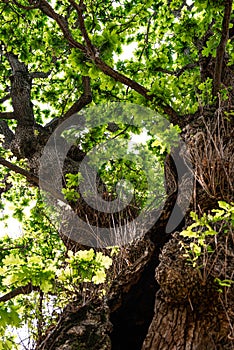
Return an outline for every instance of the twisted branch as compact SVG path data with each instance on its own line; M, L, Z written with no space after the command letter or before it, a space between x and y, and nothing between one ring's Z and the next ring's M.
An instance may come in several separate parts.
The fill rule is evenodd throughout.
M71 4L76 10L78 14L78 19L82 36L83 36L86 46L83 45L75 40L72 35L69 29L68 24L66 20L63 16L57 14L54 10L45 0L41 0L39 7L43 13L55 20L59 26L71 47L76 48L80 50L85 54L87 58L92 60L97 67L105 74L109 76L115 80L129 87L150 101L154 100L156 98L158 99L164 112L170 117L170 121L174 124L181 125L182 121L177 114L175 110L161 99L154 95L149 93L151 92L135 81L118 72L103 61L101 59L99 56L98 51L93 45L88 35L85 25L82 10L85 8L83 2L81 1L79 6L74 0L68 0Z

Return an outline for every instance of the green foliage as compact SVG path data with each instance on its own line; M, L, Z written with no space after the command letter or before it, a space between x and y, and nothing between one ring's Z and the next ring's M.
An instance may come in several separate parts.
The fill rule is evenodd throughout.
M198 88L200 92L200 97L203 102L204 100L204 103L208 105L208 104L212 104L214 101L214 97L212 95L212 79L208 78L207 79L206 81L199 84L198 87Z
M80 196L77 190L78 185L79 187L80 182L82 179L82 175L79 173L75 174L66 174L65 176L67 181L66 182L66 188L63 188L62 190L62 194L63 192L64 196L68 201L69 202L73 202L77 200Z
M89 249L91 250L78 251L75 255L72 251L68 251L68 257L66 260L67 264L66 268L57 272L58 280L63 282L67 289L71 289L72 288L79 283L84 282L92 282L95 284L99 284L104 283L106 278L106 274L105 270L109 268L112 263L112 259L100 252L95 253L93 249Z
M220 28L222 21L223 3L219 2L195 1L192 10L188 9L181 0L175 1L160 0L143 2L130 0L121 2L106 1L105 4L86 1L85 24L91 40L96 47L101 59L144 86L158 96L151 106L161 112L158 99L171 105L181 113L194 113L200 104L206 104L207 96L203 97L203 92L199 90L200 81L199 68L195 65L193 69L186 70L178 76L166 72L175 72L188 64L198 60L198 50L194 42L203 37L211 21L215 17L215 23L212 28L213 35L208 40L202 52L203 57L215 56L217 45L220 39ZM19 55L19 58L29 65L31 71L51 71L49 78L49 85L37 78L33 86L32 97L35 102L35 111L38 122L62 113L65 107L69 108L82 92L81 75L88 75L92 78L91 82L94 102L99 104L103 99L114 100L124 100L147 103L130 90L126 93L125 88L111 78L102 73L82 52L75 48L70 48L68 43L64 40L60 30L56 24L38 9L31 11L25 11L14 4L2 2L0 6L2 16L1 21L0 40L7 50ZM54 1L53 6L59 14L67 16L72 35L77 41L82 42L76 11L71 11L65 2ZM1 92L0 97L4 97L4 92L8 87L7 77L11 74L9 64L3 56L1 63ZM227 49L230 56L230 66L233 60L233 46L229 42ZM44 110L40 110L36 101L47 104ZM134 43L134 47L133 54L129 54L129 44Z
M50 222L51 214L35 189L29 188L24 194L24 206L21 202L21 222L23 235L16 238L10 238L7 234L0 239L0 294L4 295L12 291L31 285L35 291L28 295L23 294L4 302L0 302L0 333L2 337L0 348L5 349L17 349L17 340L10 336L13 329L27 326L31 339L37 340L37 332L35 328L35 320L43 318L46 327L54 321L61 310L71 298L83 296L88 285L102 285L106 279L106 270L112 265L112 259L100 252L96 252L92 249L85 251L79 251L74 254L70 251L67 252L55 226ZM16 181L12 181L12 188L4 198L4 206L9 200L18 208L17 200L12 197L18 187L23 186L27 188L22 177L18 176ZM43 296L43 311L40 307L39 296L41 292ZM77 178L70 175L68 180L72 186ZM30 201L32 209L24 211ZM13 205L13 213L16 210ZM49 302L49 309L46 307Z
M200 217L195 213L191 211L191 216L194 222L179 234L190 242L182 241L180 243L182 247L185 251L184 255L192 265L195 268L204 268L206 266L200 265L202 257L206 254L210 255L214 254L214 249L207 242L211 236L221 235L225 235L234 228L234 203L229 204L222 201L218 201L219 209L213 209L209 215L205 213ZM214 281L214 282L218 284L220 288L219 290L222 291L222 287L230 287L234 281L229 279L225 279L221 280L217 276Z
M44 296L44 301L45 305L50 299L50 310L53 308L59 310L74 296L84 295L83 284L86 283L103 284L106 278L106 271L112 263L112 259L101 253L96 253L92 250L78 252L74 255L68 251L68 258L65 258L65 253L62 249L59 253L57 241L53 251L49 252L49 247L43 242L45 235L36 241L38 242L29 243L29 237L24 237L25 244L32 244L30 252L26 255L25 250L14 249L14 251L1 260L1 291L4 295L10 290L25 286L31 283L34 288L39 287ZM29 331L32 336L32 324L37 317L35 313L40 311L35 304L37 297L34 291L34 295L18 297L11 301L0 303L0 332L5 333L9 326L16 328L20 328L25 325L29 326ZM52 314L47 315L47 321L50 325L56 315L56 311ZM46 239L49 246L51 238L47 236ZM53 256L53 259L46 257L46 255ZM52 295L56 295L56 300L53 299ZM12 245L17 244L12 241ZM42 250L47 248L47 252ZM33 314L30 310L34 310ZM43 317L45 319L46 313ZM6 240L5 238L1 243Z
M108 191L113 197L117 197L117 184L124 179L128 184L125 190L133 195L135 204L143 208L146 202L152 201L159 197L159 203L165 196L163 164L166 154L170 152L172 145L176 145L178 138L178 129L171 126L165 130L160 130L158 126L155 129L154 137L148 135L149 141L145 142L132 142L134 135L141 133L141 129L131 125L122 125L118 122L118 130L114 132L110 132L107 125L93 128L81 136L76 135L77 144L88 153L88 164L95 167L100 178L105 185ZM81 174L66 174L66 186L62 191L68 201L75 202L80 197L79 190L79 186L83 180ZM71 133L66 135L67 138L71 137ZM96 151L92 153L92 148L96 148ZM115 140L113 144L110 141Z
M154 98L149 101L102 72L91 58L65 40L60 27L49 17L38 9L25 10L14 1L1 1L0 6L0 31L1 51L14 53L27 65L29 72L44 72L49 74L45 79L33 78L31 95L36 123L44 124L54 117L61 117L83 93L82 75L91 77L92 103L94 107L110 102L109 117L112 101L131 102L149 107L153 111L148 122L143 123L141 114L134 116L137 127L124 123L117 123L117 130L109 131L104 110L100 109L96 117L104 122L80 134L73 130L68 130L63 135L67 141L74 140L84 153L117 138L119 149L123 148L129 157L114 158L115 148L109 147L105 160L98 169L98 174L113 197L117 196L116 185L123 179L132 184L131 190L138 208L144 207L148 199L161 201L165 196L162 166L166 155L177 144L179 128L157 123L157 113L163 113L163 104L173 107L180 115L190 115L202 107L214 103L211 77L201 81L198 59L215 57L221 34L224 0L213 1L195 0L190 9L183 0L146 0L100 1L86 0L83 18L88 34L97 51L97 57L113 68L145 87ZM0 239L0 294L4 295L30 283L35 290L30 295L21 295L0 304L0 350L16 349L17 345L9 327L20 327L26 323L33 339L37 339L35 321L42 317L45 327L56 321L56 316L52 315L51 310L61 310L67 300L71 300L96 285L103 284L106 279L106 270L111 266L111 258L93 250L79 251L74 254L67 250L51 218L55 214L45 207L38 191L29 186L22 176L0 166L0 183L1 197L0 206L3 211L3 221L8 218L10 207L13 217L21 221L22 233L17 239L6 235ZM194 223L181 233L186 242L182 244L193 266L198 267L199 258L203 256L205 251L212 254L212 249L207 243L207 238L223 233L215 226L222 222L233 226L233 206L219 201L220 208L200 217L191 213ZM76 12L67 1L54 0L48 2L58 14L65 17L74 40L84 44ZM63 194L69 203L74 204L80 196L78 187L82 180L79 174L66 174ZM5 55L1 55L0 68L0 100L10 91L11 68ZM1 146L0 156L27 170L26 160L18 160ZM139 144L129 149L133 135L137 135L146 130L149 139L143 144ZM226 63L231 67L234 63L234 47L231 39L226 46ZM216 282L221 288L231 286L232 280L216 278ZM82 110L86 122L92 124L93 112ZM222 102L229 98L229 86L220 91ZM201 43L209 27L213 31L202 48ZM0 111L9 111L9 102L0 105ZM15 131L16 121L8 120L9 127ZM91 165L98 161L94 154L90 159ZM21 0L20 5L28 5L28 1ZM43 294L43 308L39 305ZM224 223L222 231L228 230ZM149 187L147 183L152 183L155 187Z
M234 282L234 280L226 279L220 280L219 278L215 278L214 280L215 284L216 282L220 288L218 290L221 294L223 291L224 287L230 288Z

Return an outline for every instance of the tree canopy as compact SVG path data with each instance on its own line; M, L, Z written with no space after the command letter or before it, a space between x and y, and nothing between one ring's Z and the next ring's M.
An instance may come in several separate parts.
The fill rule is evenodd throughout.
M234 20L232 0L123 0L119 1L87 0L1 0L0 5L1 20L0 39L1 44L0 79L0 130L1 136L0 161L1 167L0 182L1 207L5 221L10 212L22 223L22 234L17 237L9 237L6 229L0 243L0 350L17 349L20 342L27 348L37 348L45 337L47 329L58 321L59 316L68 303L78 299L81 305L96 295L102 299L109 292L110 282L122 269L113 262L118 253L126 264L124 248L110 247L102 250L74 245L67 235L66 217L64 227L57 223L52 207L46 205L40 190L40 166L43 152L51 135L75 114L84 128L80 134L74 127L59 136L61 148L69 147L61 172L63 191L55 194L71 206L84 219L89 215L97 226L122 223L138 216L149 199L157 202L157 208L177 193L177 185L167 183L170 178L172 183L183 181L173 171L173 163L164 181L164 166L170 160L169 155L182 139L194 150L186 162L193 161L195 180L213 202L208 209L213 209L218 201L233 202L233 153L230 158L230 147L233 149L234 73ZM134 196L123 215L103 216L94 210L89 214L89 208L83 201L79 188L82 181L79 171L79 165L88 153L101 144L105 145L113 140L119 141L106 152L107 160L103 162L98 170L98 190L105 202L113 202L120 194L115 186L123 179L127 180L126 190ZM109 119L108 114L115 105L142 106L136 114L131 110L135 119L133 123ZM143 159L142 163L122 156L115 160L113 155L123 148L128 154L130 142L133 154ZM199 130L207 128L207 138L200 141L199 134L194 141L187 139L186 129L191 137L195 135L197 122ZM25 337L31 336L28 341L12 335L14 329L27 329ZM56 185L58 180L52 169L53 163L48 163L48 172ZM222 145L222 153L217 147L226 127L229 131ZM196 151L201 143L205 154L198 160ZM135 135L144 135L145 139L134 146ZM216 140L211 131L213 125L220 138ZM104 123L96 123L100 114L104 119ZM210 153L217 151L217 163ZM56 186L47 190L54 196ZM155 184L154 188L147 187L150 181ZM205 173L204 166L214 170ZM149 113L146 122L143 113ZM234 215L229 206L229 214ZM210 146L204 147L207 140Z

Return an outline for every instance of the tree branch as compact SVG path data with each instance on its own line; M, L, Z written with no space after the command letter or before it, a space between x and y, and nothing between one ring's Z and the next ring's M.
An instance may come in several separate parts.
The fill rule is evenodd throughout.
M78 13L79 26L81 31L81 33L86 43L88 50L87 54L89 59L93 60L97 67L103 72L116 80L121 82L126 85L132 88L148 99L154 99L146 94L148 93L147 89L142 86L136 82L116 71L112 68L109 66L99 58L98 50L93 46L90 39L89 38L85 25L83 16L82 11L84 8L82 0L78 6L73 0L69 0L70 3L74 6Z
M139 57L139 61L141 61L141 59L145 50L147 45L148 45L149 35L149 34L151 23L152 18L155 16L156 12L155 10L150 17L148 21L146 32L145 37L145 42L142 50Z
M91 55L94 54L95 54L96 49L92 43L90 39L87 31L85 25L83 15L83 11L85 8L85 6L82 0L80 0L79 6L74 0L69 0L69 1L73 7L74 7L77 12L78 17L79 25L80 30L86 44L88 49L89 49Z
M90 83L90 77L86 76L83 76L82 79L83 89L84 91L80 98L76 101L73 105L65 114L62 119L64 120L68 118L72 115L78 112L85 106L90 103L91 103L92 99L92 95Z
M223 64L224 57L226 45L229 37L229 25L231 16L233 0L226 0L225 3L224 15L222 25L222 30L221 39L216 51L215 69L214 73L213 88L213 93L215 96L219 92L221 85L222 76Z
M4 136L3 148L4 147L8 149L15 136L14 134L9 127L6 121L4 120L0 120L0 134Z
M8 100L8 98L9 100L11 96L10 93L8 94L2 98L0 100L0 104L1 104Z
M187 70L195 68L199 66L199 62L194 62L196 63L190 63L181 68L177 69L178 70L173 71L166 69L161 68L159 67L160 68L155 68L156 73L157 72L160 72L171 75L176 75L174 76L179 77Z
M51 75L51 70L47 72L34 72L30 73L30 77L33 79L36 78L40 78L44 79L48 77L49 77L50 73Z
M71 46L79 49L83 52L86 53L86 47L81 44L74 39L68 27L68 25L67 20L63 16L56 13L49 3L45 0L40 0L39 7L42 12L51 18L55 20L55 21L59 26L68 42Z
M14 113L15 112L0 112L0 119L16 119L16 117Z
M127 77L121 73L115 70L108 65L99 57L97 49L94 47L89 39L85 26L83 16L80 11L84 9L83 3L81 0L81 6L77 5L73 0L68 0L76 7L80 14L79 16L81 32L82 33L87 46L87 47L76 41L73 37L69 29L68 24L65 18L61 15L57 14L47 1L41 0L39 6L42 12L51 18L54 19L59 26L71 47L76 48L80 50L85 54L87 58L92 60L95 64L101 71L115 80L129 87L150 101L154 100L156 98L159 102L165 114L169 116L170 121L175 124L181 125L181 120L175 110L156 95L150 94L150 91L135 81Z
M54 130L59 125L68 118L74 114L79 112L81 110L88 104L92 101L92 94L90 84L90 77L86 76L83 76L82 79L83 89L84 91L80 98L76 101L64 115L64 116L60 118L56 118L47 124L44 128L46 130L50 129L50 132Z
M210 37L214 35L212 28L216 22L214 18L213 18L211 22L209 23L207 31L205 33L202 38L194 38L194 44L198 50L199 54L201 54L204 47Z
M0 302L4 302L8 301L17 296L23 294L29 294L33 291L40 291L40 288L38 286L34 286L30 283L25 286L19 287L6 294L1 297L0 298Z
M18 249L23 249L21 250L26 249L29 247L27 245L21 246L23 245L15 245L17 246L8 247L0 248L0 252L3 251L8 251Z
M0 157L0 164L15 172L16 173L20 174L26 178L28 182L34 185L43 187L43 190L45 190L52 194L54 197L55 198L67 203L64 199L63 195L59 192L52 188L51 187L48 183L40 179L36 176L30 172L14 164L13 164L2 157Z
M29 182L35 185L39 185L39 178L33 174L26 170L10 162L2 157L0 157L0 164L15 172L16 173L23 175Z

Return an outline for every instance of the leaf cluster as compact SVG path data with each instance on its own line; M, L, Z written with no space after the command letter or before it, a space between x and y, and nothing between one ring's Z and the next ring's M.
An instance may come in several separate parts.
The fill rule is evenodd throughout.
M204 262L207 263L208 258L213 255L218 256L219 253L215 251L216 248L210 244L210 237L220 236L224 236L228 237L228 233L233 232L234 224L234 203L229 204L223 201L218 201L219 207L220 208L211 210L210 214L205 213L200 217L195 213L191 211L191 218L195 221L179 234L186 240L180 241L182 248L185 252L184 256L187 257L189 263L191 263L194 268L201 269L206 269ZM234 280L226 279L221 279L217 276L213 281L221 287L220 291L222 291L222 287L230 287ZM202 258L204 263L200 265Z

